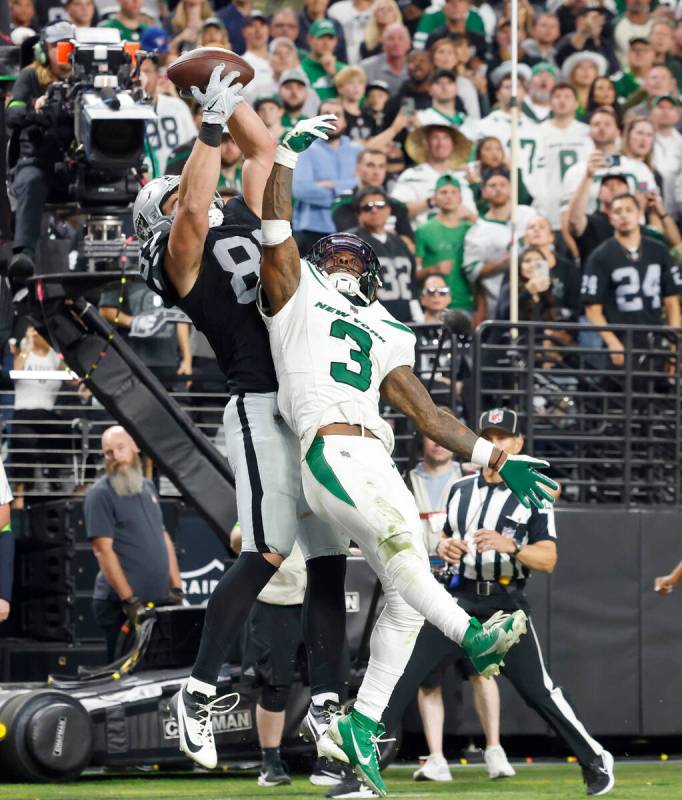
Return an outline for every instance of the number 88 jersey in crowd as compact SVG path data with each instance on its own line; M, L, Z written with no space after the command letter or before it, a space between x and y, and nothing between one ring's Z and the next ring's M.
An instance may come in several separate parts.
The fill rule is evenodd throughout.
M307 451L318 429L328 424L338 422L364 426L380 439L389 453L393 450L394 439L392 429L379 415L380 386L386 376L395 368L405 365L413 367L415 358L415 336L411 329L394 319L381 303L376 301L367 306L357 306L334 288L327 276L305 260L301 260L301 278L295 293L277 314L269 317L259 297L259 306L269 332L271 349L279 383L278 406L285 420L301 441L303 456Z
M212 348L232 394L274 392L277 385L267 334L259 315L255 301L262 254L261 221L248 207L240 195L229 200L222 209L212 208L209 215L210 221L199 272L195 284L186 296L180 298L165 272L164 265L171 230L157 232L143 245L140 256L141 272L148 286L161 297L166 306L177 306L189 316L197 329L205 334Z

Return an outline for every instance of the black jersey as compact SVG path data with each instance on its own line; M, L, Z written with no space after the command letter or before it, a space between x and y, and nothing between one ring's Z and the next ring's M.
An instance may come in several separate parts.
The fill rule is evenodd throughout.
M682 283L678 267L674 264L668 251L664 245L643 235L638 253L633 256L613 237L607 240L594 250L585 264L582 281L581 300L586 305L602 305L606 320L611 324L663 325L662 298L679 294L682 289Z
M261 220L248 208L242 196L231 198L224 208L222 224L208 229L199 275L191 291L181 299L165 273L164 264L170 232L157 233L144 244L140 256L142 275L151 289L159 294L166 306L176 305L189 316L197 329L205 334L227 379L231 393L276 391L277 385L267 332L255 304L262 252Z
M413 256L399 235L388 233L383 241L359 226L350 231L371 246L379 259L382 268L381 275L382 286L377 290L377 298L395 318L402 322L409 322L413 321L412 306L418 291L415 275L416 266Z

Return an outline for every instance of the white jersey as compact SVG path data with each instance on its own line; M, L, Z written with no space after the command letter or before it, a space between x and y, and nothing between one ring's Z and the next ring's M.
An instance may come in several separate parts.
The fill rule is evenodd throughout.
M155 105L156 118L146 122L146 138L153 155L155 162L154 169L157 176L164 175L168 158L172 150L182 144L189 141L198 134L190 111L186 103L176 97L160 94Z
M677 186L679 182L679 177L682 173L682 135L674 128L669 136L663 136L659 133L656 137L654 147L654 161L656 168L663 180L663 198L667 212L676 216L678 211L679 201Z
M279 384L278 405L282 416L301 441L303 456L307 452L319 428L335 422L362 425L381 440L388 452L392 452L394 441L392 430L379 414L380 386L386 376L397 367L414 365L415 336L411 330L393 318L378 300L368 306L355 306L334 288L327 277L306 261L302 260L299 287L283 308L272 317L262 313L268 331L272 355Z
M2 462L0 460L0 506L11 502L13 498Z
M630 193L658 191L654 175L650 168L643 162L620 154L618 165L611 166L604 170L598 170L595 174L590 189L586 213L590 214L597 210L598 196L602 178L605 173L622 175L627 181ZM582 160L575 164L566 171L562 185L562 195L561 204L562 210L568 207L569 203L586 172L587 161L594 148L592 147L583 156Z
M533 193L533 180L538 166L540 143L539 126L524 114L519 114L519 166L527 187ZM500 141L507 155L509 155L511 146L511 113L498 109L493 111L480 121L478 127L478 140L493 136Z
M511 223L481 217L466 233L464 242L463 271L471 286L477 281L485 262L498 260L508 254L511 243ZM505 271L480 280L486 295L488 319L494 319L504 279ZM519 205L517 211L517 236L522 239L529 221L538 216L538 212L531 206Z
M575 120L566 128L558 128L550 121L542 123L538 129L540 136L540 153L536 185L541 185L543 189L535 194L535 204L549 221L554 231L560 228L562 185L565 174L571 166L585 159L587 155L594 148L589 133L589 125Z

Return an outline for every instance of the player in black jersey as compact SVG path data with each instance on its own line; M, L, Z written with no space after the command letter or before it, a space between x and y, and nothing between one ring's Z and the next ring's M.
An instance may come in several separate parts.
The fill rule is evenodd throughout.
M681 319L678 296L682 290L682 280L678 266L674 263L666 247L661 243L642 235L639 221L641 212L635 195L623 193L612 200L609 219L614 227L614 236L608 239L593 251L585 265L582 282L582 297L588 321L594 325L620 324L647 325L663 325L663 310L667 325L679 328ZM624 366L623 343L613 331L603 331L599 332L610 352L610 357L614 366ZM635 346L642 346L643 336L635 337Z
M231 396L224 415L228 459L235 476L239 519L242 533L242 551L235 565L220 580L209 601L198 655L187 685L174 697L181 750L203 767L216 767L217 759L211 724L211 712L222 709L215 697L219 673L227 651L256 598L291 549L297 537L308 560L308 593L304 604L303 623L311 667L311 692L321 709L338 704L341 678L338 674L345 633L345 599L344 590L346 546L315 519L301 500L301 483L298 440L281 419L276 403L276 381L266 331L254 303L261 259L261 208L264 188L274 161L275 143L257 114L242 98L235 71L220 79L221 68L216 68L205 91L191 90L204 110L201 129L181 176L166 176L146 184L137 197L133 211L136 231L142 242L141 266L146 282L167 304L180 306L207 337L228 380ZM216 191L220 170L220 141L228 118L231 134L245 156L242 194L223 205ZM298 141L293 130L288 138L306 148L319 133Z

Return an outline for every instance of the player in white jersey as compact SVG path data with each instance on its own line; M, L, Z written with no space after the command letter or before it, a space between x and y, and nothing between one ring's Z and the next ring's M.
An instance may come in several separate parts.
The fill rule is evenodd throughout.
M561 195L563 178L569 168L574 164L585 159L593 147L589 132L589 126L575 119L578 103L575 89L569 84L558 84L552 90L550 103L553 117L539 125L540 144L537 183L542 186L542 191L535 196L535 203L543 215L548 219L553 230L559 230L561 226Z
M547 462L508 456L483 441L446 411L438 408L414 374L414 334L394 319L376 299L381 267L372 249L355 235L343 233L324 237L302 262L291 234L291 179L297 151L308 145L295 137L279 146L264 198L260 308L267 327L279 385L278 401L281 414L300 439L304 493L315 514L361 546L364 556L382 581L387 602L372 634L369 665L352 713L334 718L317 745L319 753L351 764L359 777L381 795L387 794L379 770L375 746L382 729L379 722L391 693L410 656L424 617L462 647L482 675L496 674L505 653L526 629L524 615L495 615L482 625L469 618L430 573L417 506L391 459L394 435L379 414L379 398L408 415L422 432L466 460L496 469L525 505L552 499L543 487L555 484L534 469ZM324 136L324 118L310 119L307 137Z

